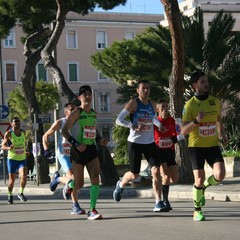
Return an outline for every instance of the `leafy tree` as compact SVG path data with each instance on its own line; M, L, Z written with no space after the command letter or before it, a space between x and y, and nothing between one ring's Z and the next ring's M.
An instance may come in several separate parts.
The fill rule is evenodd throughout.
M114 148L115 160L120 163L125 164L129 163L128 155L128 151L126 142L126 138L129 134L129 130L130 129L115 125L112 130L112 134L113 140L115 140L117 144L116 145Z
M44 62L54 81L58 87L59 92L66 98L71 101L76 98L75 95L68 86L66 82L63 74L61 70L57 65L52 55L52 52L55 48L58 42L63 30L65 26L65 22L67 14L71 11L78 13L82 15L85 15L94 10L95 7L101 7L106 10L111 9L121 4L124 5L126 2L126 0L117 0L113 1L109 0L81 0L83 1L75 0L70 1L66 0L56 0L57 7L53 10L56 13L55 26L51 35L47 43L41 53L41 56Z
M136 85L134 81L129 84L129 81L133 80L145 79L151 82L152 87L151 90L151 98L155 100L159 98L168 98L168 91L166 87L168 84L168 80L171 69L171 54L168 52L171 47L171 40L169 30L161 26L157 26L157 29L153 28L148 28L144 33L140 34L133 40L124 40L121 42L115 42L108 48L91 56L91 63L97 70L101 70L105 76L112 78L120 85L117 91L121 95L117 103L125 103L129 98L129 96L136 97Z
M42 57L58 88L60 94L69 100L75 99L75 95L68 86L62 73L58 67L52 55L53 50L55 49L64 27L67 13L73 11L83 15L88 13L89 11L93 11L96 6L102 7L104 9L110 9L120 4L125 4L126 0L117 0L113 1L109 0L74 0L70 1L66 0L20 0L0 0L0 19L5 20L0 27L0 37L2 38L7 35L10 29L17 24L21 26L26 35L24 38L24 55L26 58L26 65L21 80L24 94L28 107L29 115L33 118L34 113L40 114L40 111L35 94L36 75L35 70L35 66ZM41 124L38 133L38 140L40 143L43 133L43 128ZM46 26L54 22L56 23L51 25L55 26L52 32Z
M240 51L240 33L232 31L236 20L231 15L221 11L213 18L211 25L206 33L203 24L203 14L201 9L197 8L194 14L191 18L187 17L183 17L183 22L185 41L188 47L186 50L186 72L189 73L196 69L196 68L201 69L209 75L212 93L220 99L221 99L223 108L223 121L230 141L229 145L225 147L225 151L230 149L237 150L240 148L240 138L238 133L240 129L239 116L238 112L239 112L240 101L239 96L240 84L239 80L240 68L240 61L239 57Z
M117 90L120 95L118 102L123 103L129 100L129 96L135 97L135 90L136 88L134 84L129 86L128 79L135 79L144 78L161 87L151 93L151 97L156 100L157 98L166 96L168 93L171 100L174 90L179 94L174 101L183 100L190 97L190 89L187 83L189 74L197 69L202 69L208 73L214 95L215 95L224 101L224 109L225 114L224 121L229 133L231 146L237 146L232 142L239 143L238 131L240 128L238 118L240 118L235 116L238 111L240 105L238 95L240 87L238 79L239 73L239 33L233 34L232 31L234 24L234 20L230 14L225 14L221 12L214 18L205 38L202 11L198 8L193 17L183 17L184 42L186 46L185 60L186 64L185 71L186 77L185 86L180 84L180 88L170 90L168 83L173 87L171 82L172 74L171 75L172 57L170 31L161 27L149 29L132 40L114 43L111 47L103 51L92 56L92 63L95 68L103 72L109 77L114 79L120 85ZM181 159L181 181L191 182L191 167L187 152L182 152L178 150L177 159ZM124 141L125 137L116 134L117 142ZM121 63L120 67L115 68L113 67L117 62ZM183 92L182 88L186 88L185 95L181 97ZM121 132L121 128L117 127L113 130ZM183 142L181 142L181 148L185 151L186 146L182 146ZM151 74L147 71L152 67ZM159 72L161 72L161 81L160 83ZM122 57L122 49L124 49L124 53ZM178 112L182 109L179 106ZM171 108L171 113L175 112ZM221 51L221 54L216 54ZM126 67L123 63L126 62ZM174 117L181 116L181 114ZM169 75L171 76L169 81Z
M38 103L40 109L42 113L47 113L55 108L56 103L58 103L60 99L57 88L56 86L50 83L47 83L43 81L38 81L36 84L36 96ZM22 90L22 86L18 86L12 91L8 94L8 104L10 111L9 117L11 118L15 116L18 116L21 120L25 121L29 121L29 116L27 106L24 95Z

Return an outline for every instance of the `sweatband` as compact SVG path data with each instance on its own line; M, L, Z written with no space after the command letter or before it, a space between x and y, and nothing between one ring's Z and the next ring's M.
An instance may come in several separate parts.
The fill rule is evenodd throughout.
M71 136L68 138L68 142L77 147L78 145L79 147L79 142Z

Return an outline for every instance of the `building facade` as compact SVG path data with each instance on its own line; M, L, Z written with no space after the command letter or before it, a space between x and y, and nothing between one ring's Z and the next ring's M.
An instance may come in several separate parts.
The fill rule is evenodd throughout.
M102 73L97 71L91 66L90 57L98 51L102 51L105 48L110 46L115 41L120 41L124 39L132 39L138 34L142 32L149 27L155 27L163 19L163 15L149 14L106 13L96 12L84 16L71 12L67 17L65 27L56 49L56 53L57 63L64 75L67 83L73 92L77 94L80 86L86 84L91 86L93 90L93 107L98 114L99 121L98 127L103 136L110 139L111 133L111 129L114 124L114 118L123 106L116 105L117 96L116 92L117 84L111 79L106 78ZM19 80L22 74L25 64L25 58L23 55L23 44L19 41L23 34L20 27L15 27L10 33L8 37L1 42L2 58L2 84L3 104L7 104L7 94L21 82ZM44 79L42 80L52 82L51 77L46 71L41 60L36 67L37 80ZM61 99L61 105L65 105L66 99ZM60 109L60 118L63 112Z
M240 1L238 0L183 0L183 1L179 3L179 8L180 10L184 15L191 16L193 15L196 8L197 7L201 7L202 11L203 11L204 27L205 31L208 31L207 30L216 14L217 13L222 10L227 13L231 13L234 18L235 18L236 22L233 30L235 31L239 31L240 29ZM163 26L169 26L165 15L163 20L159 23Z

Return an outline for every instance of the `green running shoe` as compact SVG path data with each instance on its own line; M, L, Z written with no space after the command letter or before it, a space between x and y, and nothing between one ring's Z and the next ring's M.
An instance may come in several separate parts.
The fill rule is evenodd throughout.
M203 216L202 211L194 211L193 216L193 220L196 221L205 221L205 217Z

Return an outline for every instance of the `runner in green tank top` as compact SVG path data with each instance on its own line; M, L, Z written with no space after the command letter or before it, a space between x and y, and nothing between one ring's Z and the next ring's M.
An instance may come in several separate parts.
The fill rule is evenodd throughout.
M69 116L62 130L62 134L72 145L70 153L70 158L73 164L74 186L73 191L77 191L83 187L84 183L84 168L86 165L90 178L91 182L90 195L90 209L88 213L88 220L102 219L102 215L98 213L96 209L96 205L99 193L99 183L100 165L99 160L97 156L97 152L95 140L96 138L96 130L97 120L96 113L91 109L92 103L92 91L90 86L85 85L80 87L78 99L81 101L81 106L74 110ZM78 206L73 205L73 208L81 208Z
M8 151L8 155L7 162L9 176L8 189L8 204L13 204L13 193L12 193L16 176L16 172L18 171L20 180L20 189L18 195L17 195L20 200L24 202L28 199L24 196L23 192L26 185L27 179L26 156L26 146L25 133L24 131L20 129L20 121L18 117L14 117L11 122L12 129L11 129L5 133L2 145L2 149Z

